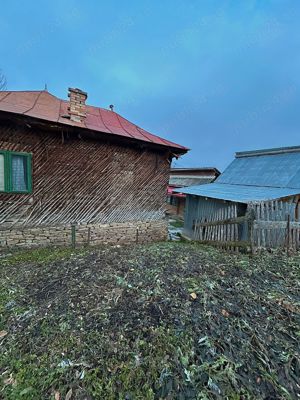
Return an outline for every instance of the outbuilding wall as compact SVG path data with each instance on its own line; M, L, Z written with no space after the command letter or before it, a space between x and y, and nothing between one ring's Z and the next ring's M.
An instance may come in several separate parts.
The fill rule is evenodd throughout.
M124 224L124 229L118 237L125 241L126 236L125 231L129 229L132 242L132 228L136 239L136 228L144 233L152 227L151 236L149 233L149 240L155 240L155 231L159 240L166 236L166 225L164 221L165 195L169 173L168 152L152 150L142 147L132 147L70 135L65 132L49 132L30 127L13 127L0 123L0 149L32 153L32 175L33 191L29 194L10 194L0 193L0 247L16 244L22 245L24 236L30 235L26 243L30 244L33 239L37 245L39 235L48 238L50 243L56 232L67 230L64 234L69 235L70 224L76 224L77 228L91 226L94 233L99 231L99 236L110 237L109 242L113 241L112 224ZM147 229L142 229L143 223Z
M192 195L186 195L186 203L184 217L184 234L189 237L193 239L193 228L195 223L200 220L207 219L213 215L219 210L229 207L233 204L237 204L237 216L245 215L247 206L241 203L234 203L230 201L215 199Z

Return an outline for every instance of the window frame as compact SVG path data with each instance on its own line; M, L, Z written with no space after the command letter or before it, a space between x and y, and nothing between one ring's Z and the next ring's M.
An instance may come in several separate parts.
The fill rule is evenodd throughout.
M32 193L32 153L20 152L5 150L0 149L0 155L4 155L4 190L0 190L0 194L2 193L21 194L25 194ZM12 175L12 157L14 155L26 157L27 181L27 190L22 191L18 190L13 190Z

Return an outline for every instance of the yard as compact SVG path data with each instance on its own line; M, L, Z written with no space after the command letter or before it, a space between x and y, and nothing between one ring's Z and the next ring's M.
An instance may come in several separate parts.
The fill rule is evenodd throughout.
M300 258L278 253L253 256L230 254L194 243L171 242L129 247L105 247L92 250L80 249L75 250L68 249L24 251L0 256L0 399L53 399L57 400L86 399L121 399L125 400L178 399L298 399L300 394L299 378L300 306Z

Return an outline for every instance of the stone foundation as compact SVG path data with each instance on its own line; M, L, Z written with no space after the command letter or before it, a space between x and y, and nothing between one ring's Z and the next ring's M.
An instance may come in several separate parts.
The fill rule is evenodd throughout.
M72 246L72 229L74 241L74 230L76 246L108 244L119 244L144 243L158 241L162 241L167 239L167 222L163 220L159 221L131 222L100 224L79 224L72 227L71 225L63 226L34 227L22 228L20 227L7 230L0 230L0 248L17 247L38 247L55 245L62 246Z

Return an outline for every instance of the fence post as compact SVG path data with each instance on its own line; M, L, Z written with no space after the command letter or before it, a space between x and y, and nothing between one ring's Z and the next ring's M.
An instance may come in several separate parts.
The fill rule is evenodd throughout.
M290 248L290 235L291 231L290 226L290 214L287 215L287 219L286 236L287 251L287 255L289 258Z
M91 235L91 229L89 226L88 228L87 243L88 247L90 245Z
M252 209L251 208L248 212L248 217L247 221L248 227L248 238L250 245L250 250L251 254L254 254L254 243L253 232L255 215L254 214L254 210Z
M71 239L72 247L75 248L76 246L76 225L77 224L73 223L71 225Z

